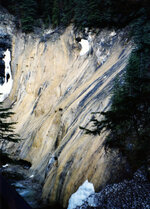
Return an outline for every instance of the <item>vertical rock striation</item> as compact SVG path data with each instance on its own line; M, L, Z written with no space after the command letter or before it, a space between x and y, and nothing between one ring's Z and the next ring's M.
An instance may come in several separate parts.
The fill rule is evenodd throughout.
M15 113L12 120L17 121L16 130L24 140L16 147L11 146L11 152L19 153L20 157L33 163L28 175L33 174L43 185L43 191L42 198L46 201L53 203L58 202L66 208L69 198L86 179L93 183L96 191L103 187L106 183L114 181L121 177L120 170L125 168L125 161L115 152L110 152L106 154L104 151L103 144L106 134L99 136L93 136L85 135L79 126L90 126L89 121L91 117L90 112L103 111L110 107L111 102L110 99L114 80L117 75L121 77L128 60L129 55L132 49L132 45L126 38L126 30L117 32L104 30L100 31L96 34L87 34L88 48L83 55L81 46L76 40L79 36L74 33L72 25L64 31L58 30L42 34L26 35L19 32L14 33L12 39L12 61L11 65L13 72L13 76L14 82L12 91L6 102L11 104Z

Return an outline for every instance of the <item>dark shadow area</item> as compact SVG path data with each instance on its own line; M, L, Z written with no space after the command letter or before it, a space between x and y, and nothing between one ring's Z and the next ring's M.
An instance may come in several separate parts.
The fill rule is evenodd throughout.
M10 185L0 173L0 209L31 209L31 208L24 200Z
M43 208L37 208L40 209L66 209L62 207L58 204L57 205L49 206L41 207Z

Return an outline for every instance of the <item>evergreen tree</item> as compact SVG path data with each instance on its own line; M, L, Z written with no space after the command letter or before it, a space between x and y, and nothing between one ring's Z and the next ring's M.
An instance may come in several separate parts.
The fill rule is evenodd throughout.
M40 13L46 27L48 27L52 22L52 16L53 4L53 0L41 0L41 3L40 1L39 7Z
M20 6L19 5L20 9L20 13L21 19L22 28L23 32L32 32L33 30L34 22L36 18L37 12L37 4L36 0L25 0L27 1L22 0Z
M123 83L117 82L114 87L115 89L113 95L112 101L112 105L109 111L100 113L104 117L100 121L95 118L97 117L92 117L91 122L93 122L93 128L94 129L90 130L80 127L86 131L86 133L95 135L99 134L103 131L109 131L110 133L106 140L105 145L106 148L117 148L127 157L133 168L137 169L136 168L144 163L146 163L150 156L150 149L149 151L150 143L150 75L148 75L148 69L145 64L147 57L143 51L136 50L132 54L129 61Z
M42 19L47 28L51 23L55 28L61 24L67 26L72 19L74 21L75 25L78 29L83 29L87 27L93 28L114 27L120 28L125 26L128 24L140 15L140 11L144 8L148 16L149 14L150 8L148 0L142 1L144 2L139 1L123 0L116 1L110 0L81 0L83 1L75 0L71 1L71 0L27 0L17 0L19 1L11 0L2 0L1 3L4 7L8 8L10 12L14 14L18 19L19 25L22 25L23 32L30 32L33 30L33 26L37 23L36 19Z
M52 24L54 28L60 25L60 19L61 21L60 16L61 18L60 9L60 1L58 0L54 0L52 14Z
M84 0L80 1L79 0L75 0L74 18L74 21L75 25L79 30L83 30L84 28L88 26L88 0Z
M139 13L140 17L133 22L132 23L132 35L136 44L136 47L133 51L130 57L122 82L118 80L115 84L114 89L111 108L108 111L99 113L103 116L103 120L96 120L95 113L91 120L93 124L93 129L91 130L81 127L83 129L89 134L99 134L105 130L110 132L110 133L105 142L105 148L116 148L120 150L128 159L134 169L138 168L138 167L144 163L146 164L150 158L150 95L150 41L150 24L149 17L144 7Z
M62 17L61 21L64 26L67 26L72 20L74 16L74 0L64 0L63 3L63 8Z
M1 162L2 164L6 162L6 160L10 160L7 154L3 151L4 145L8 142L13 142L15 143L19 141L20 139L18 135L14 133L14 125L17 123L13 122L8 122L7 120L14 114L11 110L10 112L10 108L3 108L2 103L0 103L0 145L1 143L0 152Z

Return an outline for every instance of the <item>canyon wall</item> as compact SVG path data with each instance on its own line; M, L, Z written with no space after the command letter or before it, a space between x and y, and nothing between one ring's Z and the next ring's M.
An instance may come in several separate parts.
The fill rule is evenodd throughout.
M15 114L11 120L17 121L16 127L16 131L24 139L17 145L11 145L11 152L31 162L32 166L29 171L29 175L34 175L43 185L43 189L42 198L52 204L58 202L66 208L69 198L86 179L93 183L96 191L102 188L108 183L116 181L122 175L120 171L126 168L125 160L116 152L112 151L105 153L103 145L106 135L106 133L96 136L87 135L78 127L80 126L92 128L90 122L92 112L103 111L109 108L111 103L111 94L115 78L122 75L132 49L132 45L126 37L126 30L122 31L97 30L96 32L84 35L74 32L72 25L65 29L61 29L53 31L49 30L36 34L32 34L26 35L17 31L13 32L12 37L12 58L11 67L14 81L11 93L5 102L6 105L11 105ZM84 53L84 46L77 41L79 37L88 44L88 51Z

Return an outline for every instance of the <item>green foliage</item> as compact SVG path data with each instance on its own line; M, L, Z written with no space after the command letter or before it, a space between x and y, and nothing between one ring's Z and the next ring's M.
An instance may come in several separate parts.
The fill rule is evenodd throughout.
M121 28L127 25L138 16L138 13L140 9L141 5L137 2L126 0L112 1L114 0L90 0L92 1L86 0L83 1L75 0L76 5L74 11L75 11L74 18L75 24L78 29L86 27L93 28L102 28L107 27L111 28L112 27Z
M18 135L14 133L14 125L17 123L13 122L8 122L7 120L14 114L11 110L10 112L10 108L3 108L2 103L0 103L0 139L1 147L0 149L1 161L4 160L9 159L9 155L8 157L6 153L3 153L3 148L5 143L9 142L13 142L15 143L19 141L20 139Z
M10 108L4 108L3 109L2 104L0 104L0 140L5 140L15 142L19 141L18 140L18 135L14 134L14 125L17 123L13 122L7 122L6 120L11 117L14 113L10 111Z
M74 22L76 28L83 31L86 27L91 28L121 28L128 25L131 29L131 36L134 37L134 41L136 45L136 49L132 53L127 66L125 75L122 82L116 81L114 93L112 100L112 105L110 110L106 112L102 112L103 118L100 122L94 117L91 118L94 125L94 129L90 130L86 129L86 132L93 134L100 134L102 130L109 130L111 133L106 142L106 147L115 147L120 149L132 162L131 158L138 161L142 161L147 158L149 151L148 151L150 127L150 60L150 7L149 0L140 1L122 0L117 1L111 0L63 0L20 0L16 1L12 0L2 0L1 4L7 8L19 19L19 24L24 32L32 32L37 21L41 19L44 23L46 28L50 25L55 28L61 25L66 26L71 22ZM11 124L7 124L9 130L11 130ZM131 157L131 151L134 156Z
M81 30L85 28L86 26L87 28L88 20L88 0L78 1L80 0L75 0L75 5L76 5L74 10L75 14L74 15L74 21L77 28Z
M37 20L42 19L42 20L47 28L50 25L54 27L57 27L61 25L66 26L73 21L77 29L82 30L86 27L91 28L99 28L110 27L108 28L114 27L119 28L123 27L127 25L139 17L141 17L141 14L150 13L150 9L148 0L142 1L121 0L117 1L109 0L81 0L83 1L77 0L39 0L17 0L19 1L11 0L2 0L1 3L5 7L18 18L20 25L24 32L29 32L33 31L34 25L37 25Z
M22 28L23 33L24 32L32 32L35 18L36 18L36 13L37 5L36 0L25 0L27 1L22 1L19 6L20 8L20 16Z
M61 11L60 13L61 9L60 11L60 6L59 2L60 4L59 0L54 0L52 14L52 24L54 28L58 26L60 23Z
M74 16L74 6L75 8L74 0L64 0L63 2L62 13L61 24L65 26L68 26L72 20Z
M112 100L112 105L109 111L99 113L104 117L100 121L95 118L95 113L91 120L93 124L93 129L91 130L81 127L89 134L99 134L103 131L109 131L110 133L106 140L105 147L108 148L117 148L127 157L133 168L136 168L144 163L146 163L150 157L150 149L149 151L150 143L150 22L146 12L142 11L141 16L136 21L132 22L132 29L131 33L133 37L136 44L136 48L132 52L122 81L117 80L114 86L114 90Z
M41 0L39 7L39 9L38 13L41 14L42 19L46 27L47 27L51 24L52 20L52 14L53 4L53 0Z
M17 0L19 1L11 0L5 0L7 1L2 1L2 5L6 7L9 11L15 15L19 21L19 25L22 29L23 32L32 32L33 30L34 22L37 16L37 1L35 0Z
M94 22L95 27L99 27L99 23L102 21L101 18L102 10L100 9L101 5L101 2L99 1L90 1L88 4L88 12L87 17L88 27L94 26L93 25Z

